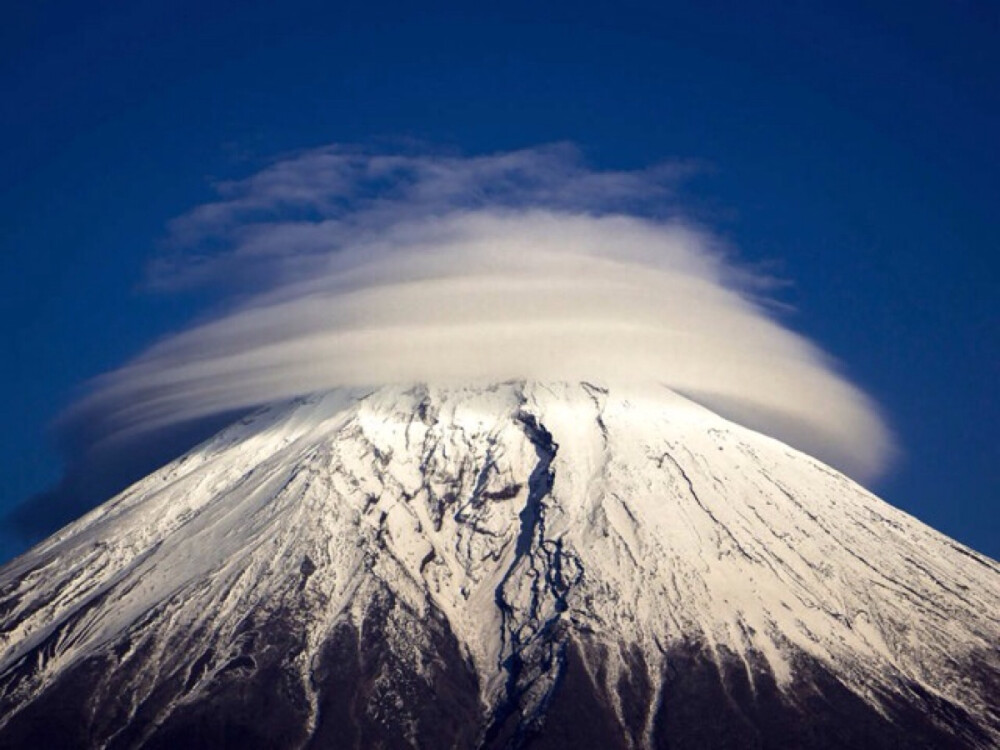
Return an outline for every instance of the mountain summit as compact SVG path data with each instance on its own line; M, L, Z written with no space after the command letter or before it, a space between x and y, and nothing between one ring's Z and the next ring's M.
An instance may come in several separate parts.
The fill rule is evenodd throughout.
M0 747L665 748L996 747L1000 742L1000 566L889 506L835 470L773 439L734 424L666 388L607 389L586 383L510 383L486 387L386 387L370 393L340 390L262 409L144 479L0 570Z

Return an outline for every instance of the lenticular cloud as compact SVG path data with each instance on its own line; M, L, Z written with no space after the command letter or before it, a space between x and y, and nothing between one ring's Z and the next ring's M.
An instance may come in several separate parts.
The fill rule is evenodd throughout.
M158 343L126 366L99 379L70 418L98 422L113 437L331 388L414 382L478 383L513 379L582 380L600 383L658 382L816 455L865 480L883 468L892 444L871 400L841 376L816 346L780 325L759 298L768 281L733 265L712 234L670 215L671 186L690 167L673 164L635 172L589 171L570 147L557 146L482 157L390 155L333 147L293 155L242 181L219 185L220 198L172 222L172 255L155 264L152 282L164 288L229 279L238 279L243 296L226 313Z

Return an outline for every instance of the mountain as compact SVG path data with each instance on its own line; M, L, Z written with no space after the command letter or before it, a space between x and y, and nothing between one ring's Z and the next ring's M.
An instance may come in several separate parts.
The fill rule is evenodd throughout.
M604 389L591 384L527 383L472 388L386 387L370 393L337 391L262 409L139 482L0 570L0 747L660 748L1000 747L1000 565L894 509L836 471L776 440L743 428L665 388Z

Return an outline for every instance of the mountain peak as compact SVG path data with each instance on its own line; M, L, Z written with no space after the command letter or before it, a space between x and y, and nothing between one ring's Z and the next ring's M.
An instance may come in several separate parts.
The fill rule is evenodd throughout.
M588 383L510 382L476 387L399 386L369 392L338 390L261 409L138 483L0 570L0 743L61 740L106 747L190 745L500 747L810 746L992 746L1000 741L996 696L1000 681L1000 566L891 507L833 469L775 440L735 424L663 387L608 388Z

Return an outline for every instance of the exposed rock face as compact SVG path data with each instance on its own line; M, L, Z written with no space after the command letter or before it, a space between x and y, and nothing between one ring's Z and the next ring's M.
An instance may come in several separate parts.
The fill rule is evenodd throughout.
M1000 566L882 502L837 472L776 441L739 427L665 389L609 391L590 385L508 383L486 388L385 388L369 395L336 392L262 410L142 481L0 570L0 747L423 747L427 748L990 747L1000 745Z

